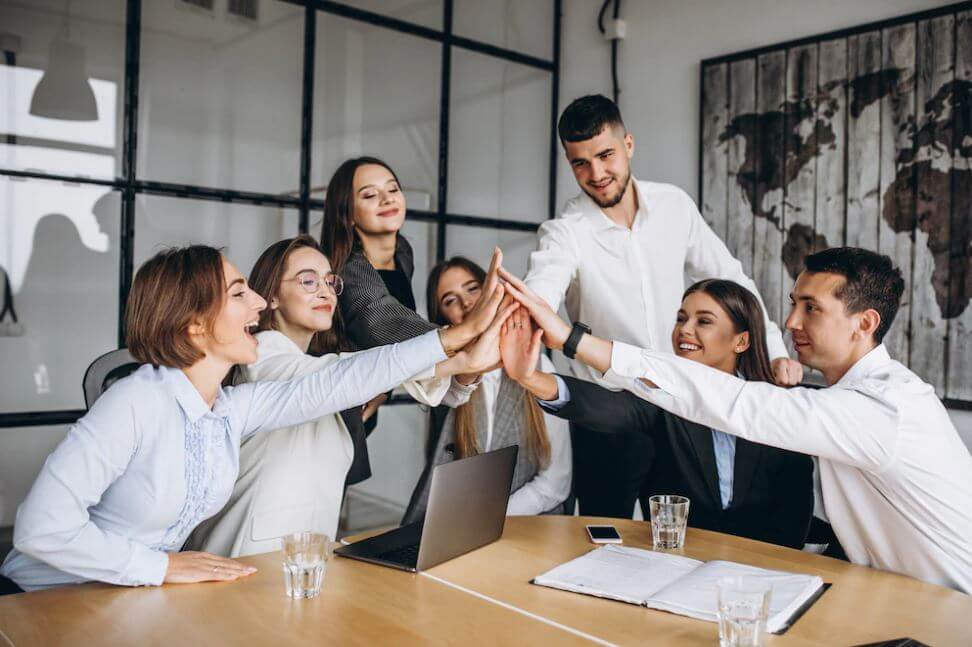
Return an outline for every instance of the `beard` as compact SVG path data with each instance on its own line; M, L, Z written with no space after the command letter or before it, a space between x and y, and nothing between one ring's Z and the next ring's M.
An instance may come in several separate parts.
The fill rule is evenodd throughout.
M583 190L600 208L605 209L614 207L624 198L626 191L630 183L631 172L629 167L620 188L616 194L605 199L600 198L595 194L589 191L584 186Z

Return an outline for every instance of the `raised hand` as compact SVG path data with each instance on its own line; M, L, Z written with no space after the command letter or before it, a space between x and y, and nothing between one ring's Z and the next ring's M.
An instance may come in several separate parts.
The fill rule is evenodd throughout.
M465 317L461 324L443 329L440 334L444 349L450 354L470 344L491 325L499 309L504 293L499 282L498 273L503 258L502 251L497 247L494 252L479 300L475 306Z
M516 310L503 325L500 343L500 352L504 369L509 377L515 381L522 382L526 381L533 377L536 372L538 364L543 331L534 325L528 312L521 305Z
M192 583L208 581L226 581L233 580L253 574L257 569L234 560L203 552L187 551L168 554L168 565L164 582L169 583Z
M464 362L463 374L467 375L484 373L501 366L500 341L501 330L503 326L513 312L519 309L519 304L507 296L503 301L489 327L471 344L463 350ZM505 292L505 288L499 284L494 291L501 295Z
M548 304L529 289L525 283L502 267L499 267L499 276L506 281L506 291L522 306L527 310L533 320L543 331L542 340L545 345L552 349L561 349L569 336L571 331L571 326L562 320Z
M493 321L496 311L494 307L491 311L489 305L490 297L494 295L496 290L500 285L498 275L498 268L502 265L503 253L497 246L494 250L490 265L483 285L480 299L470 312L466 315L461 325L470 328L474 336L478 335L485 331Z

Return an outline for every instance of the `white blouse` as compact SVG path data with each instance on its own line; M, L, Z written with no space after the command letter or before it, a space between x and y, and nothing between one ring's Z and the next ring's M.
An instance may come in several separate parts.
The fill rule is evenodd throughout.
M17 510L13 549L0 568L0 573L27 590L94 580L123 585L160 585L168 568L168 552L178 551L197 524L218 512L228 500L238 473L240 440L258 432L296 425L360 404L362 389L385 391L447 358L436 330L402 343L374 348L335 362L307 376L287 381L257 382L221 389L211 410L182 370L145 365L106 391L47 459L25 500Z

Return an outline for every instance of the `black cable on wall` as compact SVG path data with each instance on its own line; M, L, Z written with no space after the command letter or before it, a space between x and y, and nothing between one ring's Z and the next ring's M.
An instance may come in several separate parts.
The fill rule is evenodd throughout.
M598 15L597 24L600 33L606 37L611 38L611 63L612 93L613 101L618 104L620 92L621 93L618 74L618 64L619 42L623 37L623 31L619 36L618 31L618 22L620 19L620 14L621 0L604 0ZM615 26L612 35L608 36L604 21L604 17L608 8L613 2L613 18L615 22Z

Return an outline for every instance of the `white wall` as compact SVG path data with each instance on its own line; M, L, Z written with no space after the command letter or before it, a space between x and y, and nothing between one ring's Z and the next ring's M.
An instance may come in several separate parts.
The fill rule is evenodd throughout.
M698 199L699 84L700 60L872 22L949 4L952 0L771 0L642 0L623 3L621 17L627 22L627 37L619 49L620 107L627 127L637 141L632 173L639 178L676 184ZM597 30L596 20L601 0L565 0L563 21L560 96L561 110L574 98L591 93L611 94L610 47ZM578 192L577 186L565 161L561 157L558 168L558 204ZM952 411L952 417L967 445L972 446L972 412Z

